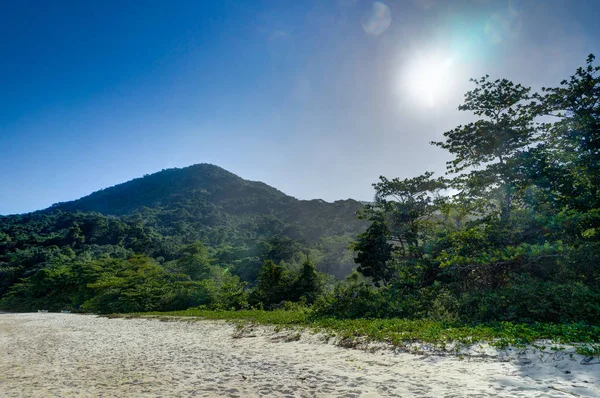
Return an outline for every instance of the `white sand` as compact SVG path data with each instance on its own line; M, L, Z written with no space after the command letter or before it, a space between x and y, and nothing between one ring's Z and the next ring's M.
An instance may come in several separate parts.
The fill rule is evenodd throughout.
M581 356L540 356L531 352L519 354L515 351L503 360L466 358L462 360L454 356L426 356L383 350L373 352L343 348L323 342L322 336L304 333L298 341L296 332L286 331L276 333L270 327L256 327L235 338L236 329L233 325L217 321L181 322L166 322L144 319L111 319L75 314L0 314L0 397L136 397L140 396L161 397L214 396L249 397L259 396L272 397L371 397L388 396L411 397L570 397L575 396L600 397L600 365L580 365Z

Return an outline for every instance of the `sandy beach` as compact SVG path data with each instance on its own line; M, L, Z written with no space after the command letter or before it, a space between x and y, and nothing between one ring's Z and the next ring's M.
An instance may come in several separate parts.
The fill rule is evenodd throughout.
M565 354L557 355L513 351L497 352L495 357L487 358L411 354L388 349L372 350L347 349L324 341L324 336L285 330L278 332L269 327L254 327L240 332L235 325L220 321L166 322L154 319L109 319L90 315L36 313L32 314L0 314L0 397L183 397L197 396L258 397L519 397L600 397L600 365L581 365L582 356Z

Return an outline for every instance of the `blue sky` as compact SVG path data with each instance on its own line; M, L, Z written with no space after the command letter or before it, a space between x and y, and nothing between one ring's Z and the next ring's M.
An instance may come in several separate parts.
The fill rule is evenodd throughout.
M471 76L505 77L536 87L554 85L571 74L591 52L600 55L600 3L593 0L411 0L369 1L365 0L265 1L20 1L0 3L0 214L29 212L88 194L96 190L164 169L206 162L216 164L247 179L261 180L299 199L372 199L372 184L379 176L410 177L428 170L443 173L447 154L428 143L471 116L456 111Z

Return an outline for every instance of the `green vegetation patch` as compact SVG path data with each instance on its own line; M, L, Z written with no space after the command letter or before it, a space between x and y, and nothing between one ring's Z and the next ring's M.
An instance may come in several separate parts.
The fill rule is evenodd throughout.
M415 320L405 319L340 319L324 317L316 317L309 309L301 309L268 311L260 310L225 311L213 311L197 309L190 309L182 311L142 313L124 315L128 317L194 317L213 320L241 321L257 324L288 327L297 326L335 335L342 341L353 341L364 340L368 342L385 342L397 347L404 347L412 343L427 343L438 349L444 349L451 343L456 350L476 344L487 343L496 348L503 349L510 346L521 347L532 344L540 340L545 340L552 344L572 344L578 346L578 353L588 356L600 356L600 327L581 323L567 324L551 324L547 323L519 324L508 322L500 322L481 324L456 324L424 319Z

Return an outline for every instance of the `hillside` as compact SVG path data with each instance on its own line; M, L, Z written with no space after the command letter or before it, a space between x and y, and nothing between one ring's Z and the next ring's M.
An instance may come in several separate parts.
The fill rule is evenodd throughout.
M261 182L247 181L219 167L206 163L179 169L168 169L99 191L77 200L55 204L47 209L27 214L0 217L0 295L21 278L31 276L62 261L116 258L124 259L136 254L142 254L156 260L157 264L168 264L181 258L187 247L201 242L206 249L207 261L240 276L244 280L254 284L262 262L267 259L294 264L303 256L310 255L320 270L342 277L348 274L355 265L348 249L349 242L366 227L354 214L363 205L353 199L328 203L321 200L299 200Z
M141 215L147 225L151 225L167 235L178 235L187 227L198 231L218 227L238 230L249 237L281 234L292 238L313 242L324 236L344 234L355 235L364 225L355 218L356 211L362 207L362 203L352 200L346 200L329 203L319 200L298 200L264 183L245 180L226 170L210 164L198 164L180 169L168 169L99 191L77 200L55 204L49 210L95 212L106 215L121 216Z
M101 190L77 200L55 204L50 208L68 211L90 211L119 216L132 214L144 207L153 208L175 207L192 203L198 204L207 202L215 204L231 204L232 201L240 203L244 198L249 199L257 198L270 203L274 201L285 200L290 201L295 200L276 189L261 182L247 181L228 171L217 166L209 164L198 164L183 168L167 169Z

